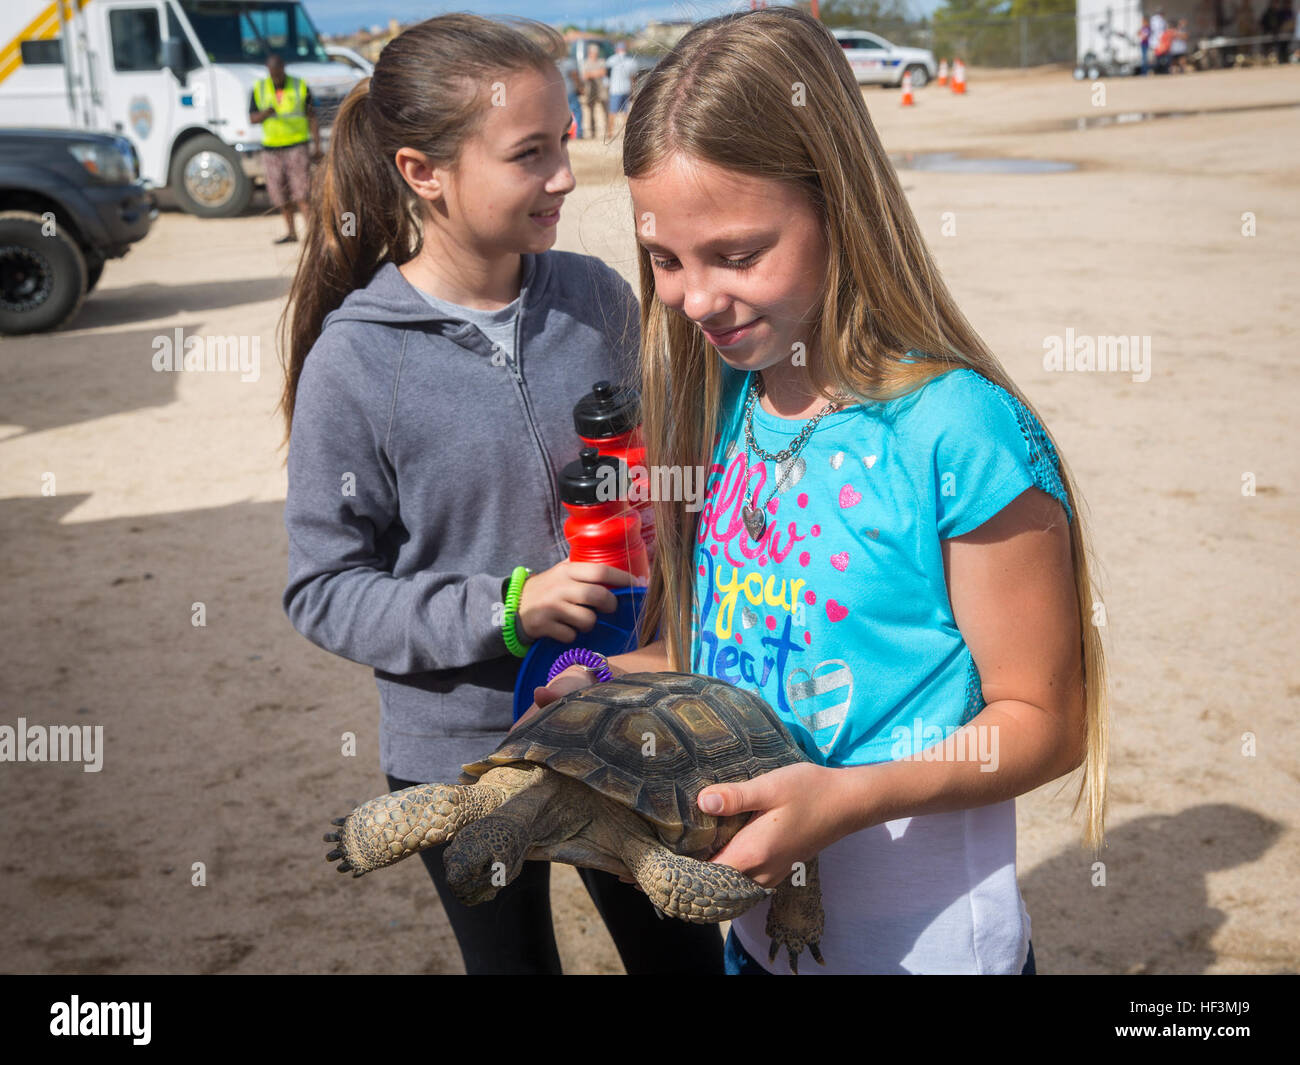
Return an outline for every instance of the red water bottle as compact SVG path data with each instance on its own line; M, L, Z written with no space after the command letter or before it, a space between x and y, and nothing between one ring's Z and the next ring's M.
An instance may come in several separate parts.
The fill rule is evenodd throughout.
M596 449L600 454L617 457L626 464L634 490L631 505L640 517L641 534L648 561L653 562L655 537L655 514L650 489L650 477L646 465L646 450L640 426L640 404L637 392L629 388L616 389L609 380L601 380L575 405L573 413L575 429L585 444Z
M592 562L606 564L641 577L649 577L649 563L640 533L640 518L626 501L627 468L620 458L600 454L592 447L582 448L579 459L564 466L558 481L560 497L569 515L563 528L570 548L570 561Z

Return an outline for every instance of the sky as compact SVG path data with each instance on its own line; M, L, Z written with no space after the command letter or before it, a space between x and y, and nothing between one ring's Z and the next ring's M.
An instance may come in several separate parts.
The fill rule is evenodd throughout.
M612 29L633 29L652 19L662 20L687 18L699 20L730 11L749 9L748 0L689 0L682 2L655 0L486 0L463 0L459 3L434 3L424 0L303 0L311 18L321 32L332 34L352 31L362 26L383 25L391 18L406 22L429 17L447 11L470 11L486 15L523 15L558 25L572 22L579 25L606 25ZM918 13L932 11L941 0L911 0L912 10Z

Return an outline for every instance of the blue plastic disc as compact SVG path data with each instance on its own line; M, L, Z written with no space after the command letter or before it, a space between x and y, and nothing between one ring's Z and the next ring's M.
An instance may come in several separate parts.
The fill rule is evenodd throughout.
M536 687L545 686L548 670L564 651L574 648L586 648L609 657L635 649L639 645L637 626L646 590L638 586L612 589L618 603L616 609L609 613L597 612L597 621L590 632L579 632L572 643L564 643L548 638L539 639L530 648L521 665L515 688L513 718L517 721L533 703L533 694Z

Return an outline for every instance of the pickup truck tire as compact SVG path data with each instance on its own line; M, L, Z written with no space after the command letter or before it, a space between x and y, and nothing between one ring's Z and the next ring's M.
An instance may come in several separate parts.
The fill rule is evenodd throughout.
M106 261L101 255L93 256L87 258L87 295L94 290L102 276Z
M0 334L17 335L54 329L72 317L80 307L88 291L88 278L85 258L79 247L59 228L49 235L44 234L42 217L21 211L0 212Z
M181 207L188 213L201 217L230 217L240 214L248 204L252 193L252 182L244 172L236 152L213 135L200 135L184 143L174 156L169 176L169 187Z

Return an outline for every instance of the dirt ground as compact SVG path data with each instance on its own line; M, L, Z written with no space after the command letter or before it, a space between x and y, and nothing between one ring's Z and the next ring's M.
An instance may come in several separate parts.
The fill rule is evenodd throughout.
M960 305L1050 422L1090 504L1113 680L1112 808L1103 887L1069 817L1072 788L1046 787L1019 800L1020 876L1040 972L1294 972L1300 962L1297 832L1297 508L1295 264L1299 238L1300 109L1266 107L1300 100L1300 67L1109 81L1104 102L1064 72L972 72L964 99L930 86L905 110L894 91L866 90L866 99L890 154L945 150L1077 162L1077 171L1036 175L900 171L916 214ZM295 263L295 249L271 246L281 222L267 213L209 222L167 211L126 260L113 263L69 330L0 345L1 723L104 725L103 771L72 764L0 763L6 846L0 860L0 921L10 930L0 969L18 972L460 972L459 954L424 870L417 861L353 883L323 862L326 820L385 789L377 758L377 697L369 670L318 650L293 631L279 607L286 570L275 326ZM618 175L618 146L585 141L571 151L580 186L564 209L557 247L600 255L633 280L631 211ZM154 337L196 333L260 337L260 377L153 372ZM572 870L556 866L553 887L560 951L570 972L621 972L613 947ZM1151 375L1045 371L1044 338L1075 336L1150 336ZM1210 112L1078 130L1077 119L1136 112ZM357 756L340 757L340 735L356 733ZM197 602L207 625L190 624Z

